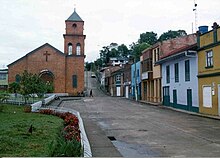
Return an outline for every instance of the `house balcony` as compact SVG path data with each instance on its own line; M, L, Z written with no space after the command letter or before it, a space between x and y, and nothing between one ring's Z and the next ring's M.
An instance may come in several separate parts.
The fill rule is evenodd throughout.
M153 71L146 71L148 72L143 72L142 75L142 80L152 80L153 78Z

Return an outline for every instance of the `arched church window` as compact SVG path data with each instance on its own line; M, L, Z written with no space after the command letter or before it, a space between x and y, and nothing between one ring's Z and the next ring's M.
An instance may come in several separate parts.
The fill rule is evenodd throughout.
M76 48L76 55L81 55L81 44L79 43L77 43Z
M18 73L15 77L15 81L16 83L20 83L21 79L21 77Z
M72 55L73 53L73 47L71 43L69 43L68 46L68 55Z
M74 29L77 27L77 24L73 23L75 24L72 25Z

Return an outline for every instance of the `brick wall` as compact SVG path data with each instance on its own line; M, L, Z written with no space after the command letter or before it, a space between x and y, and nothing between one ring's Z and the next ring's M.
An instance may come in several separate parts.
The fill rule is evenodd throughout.
M66 73L66 92L72 94L76 95L78 91L79 92L84 91L84 56L68 56L67 59L66 64L67 62ZM77 75L77 88L73 88L73 82L72 77L73 75Z
M54 82L55 92L58 93L65 92L65 82L62 81L65 81L65 56L60 53L56 52L58 51L56 50L51 47L47 45L45 45L40 49L23 57L13 64L9 65L9 83L14 82L15 80L15 76L18 74L22 75L21 74L26 70L30 73L37 74L41 74L39 73L43 70L48 70L52 72L54 76ZM46 61L46 56L44 55L46 51L50 54L48 57L48 61Z

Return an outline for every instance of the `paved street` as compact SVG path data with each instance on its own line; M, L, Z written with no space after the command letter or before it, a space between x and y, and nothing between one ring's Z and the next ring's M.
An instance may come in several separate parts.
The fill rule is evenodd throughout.
M84 120L87 120L87 126L89 126L88 119L93 124L95 124L102 129L104 136L113 136L116 140L112 142L123 156L132 156L136 157L151 156L188 156L186 157L203 156L209 157L216 156L220 156L220 121L191 115L170 110L166 108L137 103L126 99L107 96L98 89L96 79L88 77L88 87L93 89L94 98L87 97L80 100L63 102L61 106L74 109L80 112ZM105 156L110 156L106 154Z

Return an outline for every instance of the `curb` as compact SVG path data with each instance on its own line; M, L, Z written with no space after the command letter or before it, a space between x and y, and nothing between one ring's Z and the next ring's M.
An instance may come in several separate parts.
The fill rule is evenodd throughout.
M220 120L220 117L218 116L209 115L198 113L188 111L179 109L171 108L173 107L168 107L161 105L161 107L173 110L174 111L185 113L187 113L187 114L196 116L201 117L212 119L216 120Z
M179 112L184 113L191 115L198 116L198 117L202 117L216 120L220 120L220 116L209 115L193 112L184 110L171 107L165 106L160 103L145 102L145 101L138 100L137 103L144 104L142 105L156 106L160 108L170 109L171 110ZM136 102L135 100L127 98L122 97L122 99L130 100L131 101Z
M154 106L158 106L160 108L164 108L179 112L184 113L191 115L198 116L198 117L202 117L216 120L220 120L220 117L219 116L209 115L198 113L184 110L171 107L165 106L159 103L154 103L141 101L137 101L140 103L149 105Z

